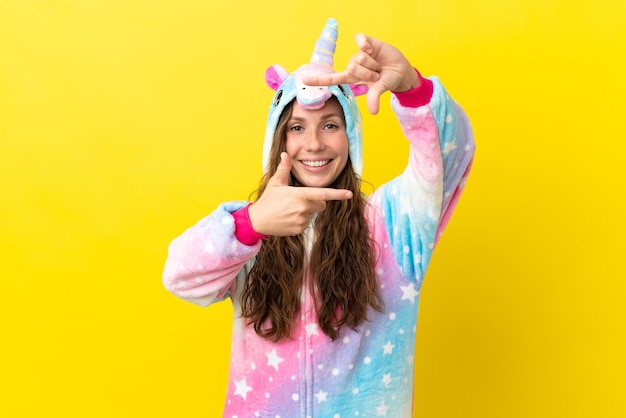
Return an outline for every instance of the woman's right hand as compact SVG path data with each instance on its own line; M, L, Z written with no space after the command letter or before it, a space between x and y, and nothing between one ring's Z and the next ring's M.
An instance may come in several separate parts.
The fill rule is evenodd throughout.
M314 215L324 210L328 200L344 200L352 198L351 190L330 188L298 187L289 186L289 181L292 164L291 157L284 151L281 155L281 161L275 173L269 180L263 193L256 202L249 206L248 212L253 229L259 234L281 236L292 236L304 233Z

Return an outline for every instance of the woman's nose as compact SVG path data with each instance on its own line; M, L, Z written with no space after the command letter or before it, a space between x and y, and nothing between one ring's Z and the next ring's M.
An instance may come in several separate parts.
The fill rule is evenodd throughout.
M316 132L312 132L308 135L305 146L308 151L318 151L323 149L324 145L318 133Z

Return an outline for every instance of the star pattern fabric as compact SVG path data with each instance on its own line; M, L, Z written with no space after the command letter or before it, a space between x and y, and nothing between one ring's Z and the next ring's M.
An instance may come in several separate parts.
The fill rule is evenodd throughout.
M463 112L447 93L435 76L432 97L429 104L416 108L403 107L392 95L392 106L410 146L409 162L403 173L378 189L370 196L366 216L378 253L375 269L385 308L384 312L368 311L368 319L355 330L341 328L339 338L332 341L318 328L312 294L303 290L300 316L295 324L292 338L275 343L260 338L241 318L239 300L246 272L262 244L245 245L236 239L231 213L245 206L248 202L226 202L171 243L164 273L164 285L175 294L203 306L227 299L232 300L234 311L230 371L224 414L227 418L261 417L282 418L302 417L319 418L374 417L407 418L412 416L414 349L421 286L433 251L463 188L472 162L474 146L470 125ZM305 289L310 278L305 275Z

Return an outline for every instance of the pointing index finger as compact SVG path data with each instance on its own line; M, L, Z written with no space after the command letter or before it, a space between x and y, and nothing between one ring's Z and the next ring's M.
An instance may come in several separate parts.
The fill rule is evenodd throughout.
M313 76L305 76L302 80L304 84L311 86L326 86L343 84L352 83L358 80L344 72L340 73L335 73L325 74Z
M308 200L315 201L343 200L351 199L353 195L352 191L345 189L323 188L305 187L301 189L303 197Z

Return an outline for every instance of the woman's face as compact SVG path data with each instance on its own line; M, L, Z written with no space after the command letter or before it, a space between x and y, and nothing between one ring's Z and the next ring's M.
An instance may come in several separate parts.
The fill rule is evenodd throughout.
M335 98L327 101L322 108L315 110L309 110L301 108L297 101L293 104L292 114L287 123L286 144L286 152L290 155L293 164L291 172L302 185L309 187L327 187L334 182L347 164L349 153L349 146L343 114L341 106Z

